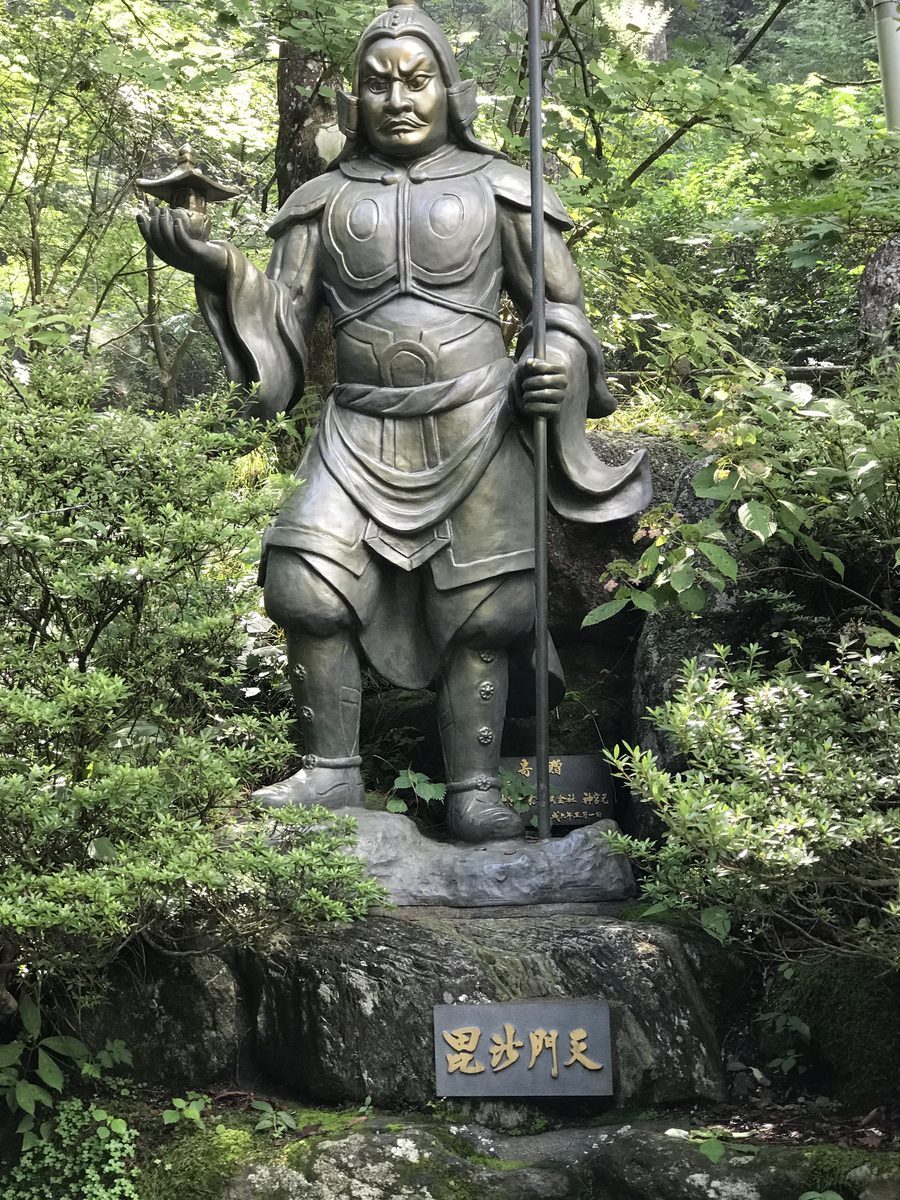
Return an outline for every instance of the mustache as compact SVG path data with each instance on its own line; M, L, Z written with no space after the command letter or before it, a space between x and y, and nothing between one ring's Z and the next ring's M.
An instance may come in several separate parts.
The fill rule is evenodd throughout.
M417 115L411 112L400 115L395 115L387 117L379 124L382 129L389 129L399 126L407 126L411 128L418 128L426 126L428 122L424 120Z

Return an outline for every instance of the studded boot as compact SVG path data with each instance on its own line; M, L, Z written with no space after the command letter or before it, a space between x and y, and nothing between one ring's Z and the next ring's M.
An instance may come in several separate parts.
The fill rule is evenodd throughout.
M307 751L301 770L291 778L257 793L257 799L267 807L320 804L330 808L363 805L364 794L358 749L361 688L359 657L351 635L342 632L323 639L304 634L289 634L287 643L289 676Z
M451 652L439 685L438 708L440 732L447 777L447 812L449 829L457 837L470 843L519 837L528 819L513 811L501 798L499 775L500 750L508 689L508 659L506 650L489 651L458 647Z

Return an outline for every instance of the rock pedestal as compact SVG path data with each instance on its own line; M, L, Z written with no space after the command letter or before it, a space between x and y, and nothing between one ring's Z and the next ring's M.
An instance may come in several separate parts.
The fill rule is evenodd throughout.
M374 1104L391 1108L419 1107L435 1099L432 1011L434 1004L474 1003L555 996L606 999L612 1012L615 1103L667 1104L723 1097L723 1087L718 1040L694 962L675 931L602 917L572 914L510 918L380 917L337 931L318 932L255 960L259 989L254 1060L267 1076L320 1102L337 1104L371 1097Z
M256 952L244 952L228 969L216 958L172 968L164 961L140 982L124 976L110 1005L93 1019L98 1036L122 1038L133 1051L137 1077L169 1087L202 1089L237 1078L244 1087L266 1080L285 1093L326 1104L359 1104L369 1095L376 1106L397 1110L422 1107L435 1100L433 1005L568 997L606 1000L612 1013L613 1101L593 1101L594 1106L669 1105L722 1098L724 1087L714 1015L723 977L720 953L703 942L687 941L674 929L578 912L508 916L456 917L409 908L342 927L324 927ZM514 1105L492 1103L498 1122L517 1120Z
M651 1200L794 1200L807 1190L813 1196L812 1171L801 1147L735 1145L714 1165L688 1139L687 1127L664 1131L624 1126L564 1128L534 1136L498 1137L476 1126L417 1122L385 1125L375 1121L356 1131L288 1152L290 1164L248 1165L226 1190L224 1200L480 1200ZM867 1190L846 1192L854 1200L898 1200L896 1176L868 1182Z

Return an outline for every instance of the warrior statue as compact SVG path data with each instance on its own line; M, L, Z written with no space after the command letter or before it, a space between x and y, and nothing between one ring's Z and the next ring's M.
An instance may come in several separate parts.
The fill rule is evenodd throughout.
M510 684L525 692L535 650L533 470L528 431L534 413L550 417L550 501L559 515L597 524L629 516L647 505L650 485L644 453L617 468L598 461L585 438L585 418L607 415L616 405L605 383L602 350L584 313L582 288L562 235L572 224L553 191L545 189L547 352L541 361L530 354L531 258L529 177L474 136L475 84L462 81L449 42L434 21L413 3L401 3L375 18L359 40L351 94L339 94L339 123L347 141L337 161L290 196L269 229L275 246L265 274L228 242L204 240L204 229L176 209L138 217L145 238L161 260L195 275L197 299L233 380L247 390L251 414L268 418L291 408L303 394L308 341L323 304L330 312L336 341L336 382L297 474L299 483L264 536L262 568L267 612L286 632L290 677L309 753L282 795L291 803L355 806L364 800L358 739L362 659L398 687L421 688L437 682L440 732L447 777L448 824L454 836L472 842L518 836L525 821L502 800L498 775L501 738ZM505 292L524 322L514 359L507 353L498 312ZM551 652L552 695L560 697L561 673Z

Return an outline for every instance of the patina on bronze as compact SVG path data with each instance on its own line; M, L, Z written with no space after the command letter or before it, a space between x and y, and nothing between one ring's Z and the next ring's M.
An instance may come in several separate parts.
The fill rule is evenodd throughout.
M351 92L339 96L339 120L347 141L337 161L290 197L269 229L275 246L265 274L228 242L207 242L176 210L155 210L138 218L143 234L160 258L195 275L198 300L233 381L248 390L247 413L269 418L292 407L303 393L309 334L323 305L330 310L336 342L337 381L297 475L302 482L265 534L261 575L268 614L286 630L291 680L309 751L304 769L284 793L292 802L340 807L363 802L358 736L361 659L398 686L418 689L437 681L440 729L447 775L449 825L458 837L473 842L521 835L524 820L501 800L498 768L510 670L533 679L535 654L535 533L530 420L547 417L549 501L563 517L594 524L620 519L644 508L651 493L645 454L615 468L597 460L585 437L585 415L604 416L616 406L605 384L602 352L583 310L583 289L562 237L572 223L550 188L544 191L546 352L537 358L533 351L531 192L527 173L475 139L475 84L461 80L449 43L439 27L417 6L402 3L375 18L360 38ZM505 291L524 320L513 360L501 336L498 302ZM550 703L562 696L562 674L550 645Z

